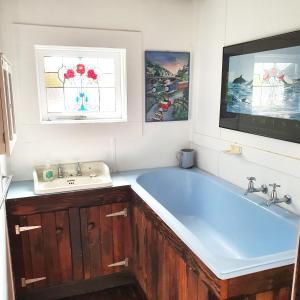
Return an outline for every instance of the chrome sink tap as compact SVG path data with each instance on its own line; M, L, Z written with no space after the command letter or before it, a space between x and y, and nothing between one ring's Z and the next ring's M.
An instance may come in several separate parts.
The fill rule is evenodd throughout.
M247 190L245 191L245 195L247 195L249 193L261 192L265 194L267 194L268 190L268 189L267 185L263 184L264 185L260 185L262 186L258 188L255 188L254 183L255 180L256 182L256 178L254 177L247 177L248 181L249 181Z
M275 183L271 184L268 185L273 187L270 195L270 199L266 201L267 206L271 206L269 205L274 204L282 203L291 204L292 200L292 197L289 195L284 195L284 197L280 199L277 195L277 191L276 188L281 186Z
M58 165L58 178L63 178L64 177L64 173L63 168L61 165Z
M82 176L82 172L81 169L80 164L81 163L77 162L76 171L76 176Z

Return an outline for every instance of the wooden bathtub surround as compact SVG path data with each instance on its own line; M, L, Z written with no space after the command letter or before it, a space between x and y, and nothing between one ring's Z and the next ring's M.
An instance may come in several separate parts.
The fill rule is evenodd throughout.
M146 203L127 186L74 192L7 200L7 213L16 292L18 299L56 299L94 292L127 284L139 284L148 299L169 300L204 300L227 299L290 300L293 272L293 265L260 272L227 280L219 280L192 252ZM16 235L16 225L23 229L29 226L42 226L31 230L25 230ZM32 279L40 279L30 283Z
M297 257L295 265L294 276L293 287L292 300L299 300L300 298L300 223L299 226L298 242L297 249Z
M196 299L200 300L215 299L230 299L289 300L291 296L291 288L293 277L293 265L255 273L227 280L221 280L214 275L190 250L177 236L153 211L147 204L135 194L133 197L133 233L134 265L136 277L149 299L157 299L161 300L166 299Z

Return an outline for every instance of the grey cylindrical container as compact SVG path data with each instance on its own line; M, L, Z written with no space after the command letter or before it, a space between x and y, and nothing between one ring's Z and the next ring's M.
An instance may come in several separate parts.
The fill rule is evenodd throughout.
M184 168L192 168L194 165L195 155L195 151L192 149L182 149L178 152L177 157L177 159L179 163L179 167Z

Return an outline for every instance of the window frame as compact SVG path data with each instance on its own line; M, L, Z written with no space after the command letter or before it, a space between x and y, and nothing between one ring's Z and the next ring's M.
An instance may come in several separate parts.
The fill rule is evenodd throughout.
M92 123L102 123L123 122L127 122L127 83L126 60L126 48L110 48L88 47L59 46L43 45L35 45L36 69L38 90L40 121L41 124L63 124ZM66 112L62 113L54 113L48 112L47 107L48 106L46 94L46 89L44 77L44 56L82 57L106 57L113 58L116 64L116 106L116 112L90 112L86 114L82 112L75 112L70 113Z

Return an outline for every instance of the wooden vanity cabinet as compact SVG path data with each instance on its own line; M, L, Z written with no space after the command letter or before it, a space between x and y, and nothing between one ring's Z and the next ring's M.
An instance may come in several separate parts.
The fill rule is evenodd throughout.
M17 299L55 299L72 295L77 286L82 286L79 293L100 290L104 280L103 288L130 280L129 271L131 260L130 200L130 191L128 187L119 188L77 192L27 198L7 201L7 213L15 284ZM117 275L128 271L128 276Z

